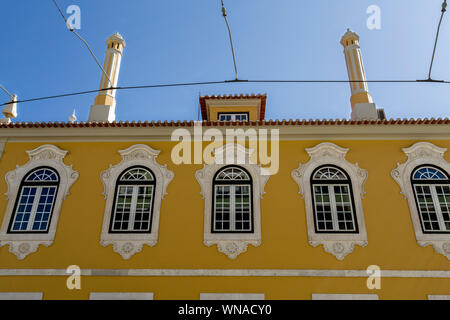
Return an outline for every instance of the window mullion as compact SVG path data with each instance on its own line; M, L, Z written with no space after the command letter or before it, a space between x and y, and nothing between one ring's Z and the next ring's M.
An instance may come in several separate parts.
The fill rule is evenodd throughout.
M130 215L128 227L128 231L132 231L134 228L135 216L136 214L137 198L139 186L138 185L134 185L133 188L131 204L130 209Z
M334 185L328 185L329 194L330 200L330 206L332 217L333 231L337 231L339 230L338 226L337 211L336 199L335 198Z
M252 186L250 183L248 186L249 193L248 191L248 197L249 201L248 205L249 211L249 219L250 217L249 224L250 228L252 229L254 227L252 227L254 223L254 218L252 212L253 214L253 193Z
M235 231L236 230L235 221L235 190L236 186L232 185L230 185L230 229L231 231Z
M35 198L33 202L32 208L30 214L30 216L27 227L26 231L31 231L34 224L35 219L36 215L37 207L40 200L42 190L42 186L37 186L36 189L36 194Z
M212 224L213 222L213 230L216 231L217 211L217 207L218 187L217 185L213 185L214 190L213 193L213 201L214 205L213 212L213 218L211 222Z
M445 223L444 222L442 212L440 206L439 200L437 195L436 186L437 185L434 185L430 186L431 193L435 209L436 214L438 221L440 229L440 230L445 231L446 231Z
M418 187L420 187L422 189L422 193L424 192L423 189L426 185L413 184L412 186L414 190L415 199L418 207L418 212L421 223L423 230L426 230L425 226L424 213L420 207L419 195L419 191ZM428 210L427 211L428 213Z

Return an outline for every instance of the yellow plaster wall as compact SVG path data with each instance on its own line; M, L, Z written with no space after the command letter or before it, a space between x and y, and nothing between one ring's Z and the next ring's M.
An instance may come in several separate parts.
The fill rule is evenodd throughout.
M206 247L203 242L204 201L200 194L200 187L194 175L203 165L174 165L170 159L170 152L175 142L147 142L150 147L161 151L157 162L167 165L176 175L167 190L168 194L162 202L158 244L154 247L143 246L143 251L126 260L112 250L112 246L102 247L99 242L105 206L100 172L121 161L118 151L140 142L73 142L53 143L58 147L69 152L64 161L80 174L63 203L54 242L50 247L40 246L37 252L20 261L5 246L0 248L0 269L63 269L75 264L82 268L105 269L135 268L162 269L355 269L363 270L374 264L386 270L450 270L450 261L430 246L424 248L417 245L407 202L400 193L400 188L390 175L390 171L407 158L401 150L418 141L332 141L338 145L349 149L347 160L367 170L369 174L365 187L367 194L362 200L368 237L368 247L358 247L341 262L321 248L308 245L306 228L305 203L298 193L298 186L291 177L291 171L310 159L304 148L310 148L324 141L280 141L280 169L278 174L270 177L265 188L266 193L261 201L262 243L259 247L248 246L248 251L231 260L214 246ZM87 298L90 291L147 291L155 293L155 299L197 299L200 292L264 292L267 299L309 299L312 293L377 293L381 298L425 299L426 294L450 294L450 279L383 279L382 290L375 292L368 290L365 285L366 278L331 278L169 277L83 277L84 284L82 290L75 293L67 290L64 277L0 277L0 292L17 291L44 291L44 298ZM0 164L0 177L29 160L25 150L31 150L45 143L7 143ZM0 221L3 221L7 200L3 194L8 190L4 177L0 182ZM450 141L430 141L435 145L450 149ZM450 155L447 151L444 158L450 163Z

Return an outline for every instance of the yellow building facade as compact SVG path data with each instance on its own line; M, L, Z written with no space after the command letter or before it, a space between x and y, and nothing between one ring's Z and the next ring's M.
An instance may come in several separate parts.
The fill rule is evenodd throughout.
M200 96L203 122L115 122L115 90L102 90L92 106L89 122L53 123L12 123L0 125L1 156L0 161L0 194L5 194L0 201L0 297L34 299L268 299L434 299L450 297L450 125L449 119L387 120L373 102L365 82L350 82L352 111L351 120L265 120L266 95ZM342 38L350 80L364 81L365 77L357 35L349 31ZM124 42L119 34L109 38L105 68L116 83ZM100 90L110 87L103 76ZM230 141L228 130L239 137ZM75 279L78 265L81 273L79 281Z

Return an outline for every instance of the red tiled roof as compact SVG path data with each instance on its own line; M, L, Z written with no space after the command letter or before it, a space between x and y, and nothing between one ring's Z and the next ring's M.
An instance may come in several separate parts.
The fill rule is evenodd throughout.
M202 117L203 120L207 120L206 101L204 100L209 99L261 99L260 121L264 121L265 114L267 95L265 94L256 94L258 95L253 94L249 95L250 94L241 94L239 95L221 95L215 96L217 95L210 96L208 95L204 96L200 96L199 99L201 109Z
M317 120L291 120L267 120L243 122L215 121L202 121L202 126L206 127L221 126L309 126L339 125L339 126L358 125L450 125L450 119L446 118L430 119L400 119L378 120L351 120L345 119ZM195 121L123 121L118 122L77 122L73 123L59 122L21 122L6 124L0 124L0 129L11 128L78 128L109 127L117 127L194 127Z

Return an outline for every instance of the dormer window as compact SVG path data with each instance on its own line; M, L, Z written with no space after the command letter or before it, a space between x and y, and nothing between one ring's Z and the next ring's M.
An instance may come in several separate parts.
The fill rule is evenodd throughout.
M232 122L241 121L248 121L248 113L219 113L218 116L218 120L221 121L234 121Z
M242 95L206 96L199 96L199 102L203 121L237 122L262 121L265 119L266 99L267 98L265 94L249 95Z

